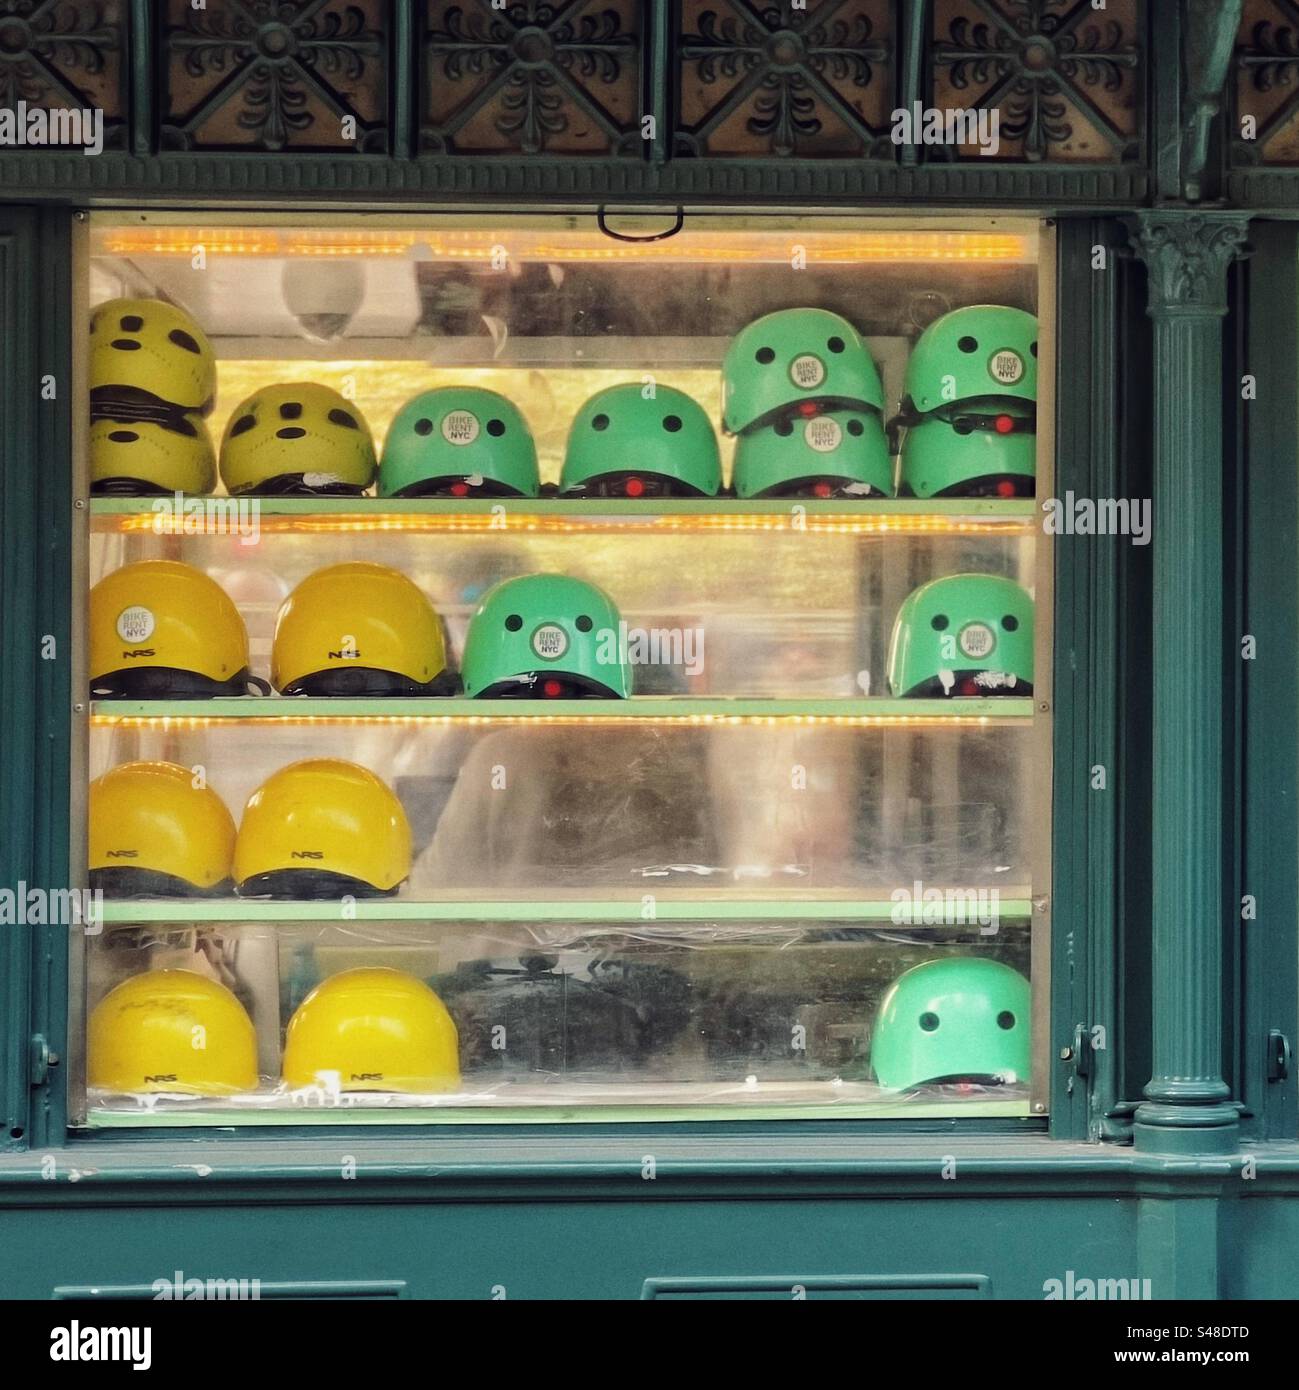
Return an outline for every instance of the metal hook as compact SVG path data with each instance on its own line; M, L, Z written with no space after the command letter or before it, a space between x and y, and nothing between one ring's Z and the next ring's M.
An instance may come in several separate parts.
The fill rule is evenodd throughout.
M667 239L678 233L684 226L684 209L680 205L676 210L676 220L674 225L668 230L641 236L629 235L612 230L608 225L605 207L601 206L597 212L597 224L601 232L611 238L622 242L635 243L649 243Z

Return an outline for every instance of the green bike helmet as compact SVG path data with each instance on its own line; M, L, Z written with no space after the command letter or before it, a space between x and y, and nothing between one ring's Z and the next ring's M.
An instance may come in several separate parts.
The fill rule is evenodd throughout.
M900 451L899 494L924 499L934 497L1032 497L1035 489L1036 448L1035 419L1032 408L1018 402L1003 402L997 411L982 413L962 408L925 415L907 428Z
M843 316L819 308L786 309L762 317L745 327L729 344L723 362L723 422L727 433L737 434L784 412L806 408L808 414L825 409L883 409L884 399L880 375L860 334Z
M1033 600L1024 588L1009 578L979 574L960 574L930 581L914 590L900 608L893 628L888 660L889 683L894 697L1013 696L1033 694L1034 622Z
M524 416L506 397L484 388L456 386L429 390L409 400L395 416L386 438L379 467L379 497L538 497L540 488L536 446Z
M1030 984L1021 974L1006 964L978 957L950 957L926 962L906 971L886 991L879 1006L872 1035L870 1061L879 1085L894 1091L943 1082L972 1081L988 1084L1026 1082L1030 1073Z
M892 496L891 460L882 420L877 412L837 410L804 418L781 418L773 425L756 428L740 436L736 444L733 481L738 498L814 498Z
M609 387L588 398L571 425L560 481L561 495L616 497L716 496L721 488L721 466L717 438L705 411L690 396L672 387L657 385L648 399L644 393L650 387L629 382Z
M905 375L904 412L923 415L943 407L991 397L1037 401L1037 318L1022 310L1005 306L977 305L953 310L933 322L920 336L909 358Z
M491 589L470 621L461 668L466 695L477 698L624 698L632 693L632 672L620 634L620 616L610 597L591 584L561 575L539 574L505 580Z

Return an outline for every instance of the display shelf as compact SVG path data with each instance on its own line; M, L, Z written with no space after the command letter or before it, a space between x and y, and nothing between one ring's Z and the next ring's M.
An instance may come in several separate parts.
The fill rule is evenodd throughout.
M232 524L238 509L254 506L259 531L308 533L339 530L526 531L577 531L636 525L658 530L790 530L861 534L974 533L1023 536L1036 530L1036 502L1032 499L790 499L765 500L709 499L410 499L299 497L237 498L186 496L178 512L173 498L92 498L89 505L94 530L103 534L154 531L167 535L210 534L227 518Z
M911 907L888 898L862 899L774 890L764 895L720 887L709 892L656 891L656 880L646 877L637 893L618 898L589 896L553 897L545 900L444 898L432 902L398 898L353 900L346 905L347 921L527 922L538 921L653 924L657 922L773 922L814 920L853 924L926 927L925 916L933 907L922 901ZM278 901L230 898L104 901L104 924L279 922L337 921L343 906L337 901ZM1032 900L1019 884L1010 889L1016 896L997 896L998 921L1027 920L1033 911ZM991 888L937 889L954 903L986 904ZM653 898L652 915L648 915L647 898Z
M91 703L91 723L98 727L197 728L234 720L245 727L287 720L297 723L395 723L498 725L534 722L615 725L644 721L678 725L787 723L871 727L953 727L1024 726L1032 721L1034 697L928 699L858 698L797 700L666 697L632 697L626 700L484 700L434 697L350 699L252 696L174 701L99 700Z
M825 1099L781 1102L704 1102L669 1104L637 1102L570 1104L521 1097L511 1106L485 1100L444 1106L398 1107L295 1104L289 1109L259 1109L248 1106L126 1110L92 1107L87 1111L86 1126L95 1129L175 1128L321 1126L373 1127L380 1126L663 1123L773 1120L860 1119L903 1118L907 1120L1021 1118L1032 1114L1028 1098L996 1099L929 1100L911 1095L868 1101L840 1099L835 1083L821 1083Z

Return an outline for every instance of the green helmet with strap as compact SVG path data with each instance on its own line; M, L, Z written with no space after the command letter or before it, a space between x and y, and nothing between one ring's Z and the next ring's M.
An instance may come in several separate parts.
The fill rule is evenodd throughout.
M453 386L423 392L406 403L395 417L386 437L379 470L380 497L538 497L540 486L536 447L526 420L514 404L495 391L477 387Z
M820 308L786 309L763 316L744 328L729 344L723 360L723 418L726 431L735 435L805 402L818 402L828 408L883 409L884 399L880 376L863 338L846 318Z
M913 349L906 368L904 399L915 413L923 414L959 403L993 396L1036 402L1038 327L1036 317L1022 310L1006 306L978 305L950 311L925 328Z
M462 665L465 693L472 698L624 698L632 693L632 671L620 633L620 614L609 596L592 584L562 575L538 574L505 580L489 591L469 624Z
M625 383L602 389L585 402L571 424L560 482L560 493L589 496L648 497L667 496L717 496L722 483L719 447L713 427L704 409L686 393L666 385Z
M968 1080L1008 1083L1027 1082L1030 1072L1030 984L1018 971L1001 962L979 957L946 957L912 967L891 984L880 1001L872 1035L870 1061L877 1080L885 1088L898 1090L945 1081Z
M1024 587L1007 578L982 574L959 574L930 581L913 591L901 606L893 627L888 660L889 683L894 696L962 696L1031 695L1033 688L1034 632L1034 602Z
M783 417L774 424L755 428L738 437L735 451L733 481L738 498L791 497L891 496L893 491L891 462L883 422L876 411L837 410L805 417Z
M1031 406L1016 401L1000 402L997 411L979 412L959 409L926 416L907 427L900 450L899 491L902 495L923 498L951 496L976 497L1032 497L1035 485L1036 459L1035 415Z

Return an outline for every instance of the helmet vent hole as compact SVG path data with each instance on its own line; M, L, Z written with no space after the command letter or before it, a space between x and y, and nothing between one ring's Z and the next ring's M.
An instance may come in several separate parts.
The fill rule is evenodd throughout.
M593 417L592 422L592 428L598 431L603 431L607 429L610 422L607 414L601 413Z
M505 618L505 624L506 629L513 632L518 631L523 627L523 620L521 616L517 614L511 614Z
M297 402L283 402L279 408L279 413L281 418L287 420L295 420L301 417L302 411L301 403Z
M846 347L844 341L841 337L833 336L827 340L827 346L830 352L837 354L842 353Z
M116 443L128 443L137 441L140 437L137 433L127 430L114 430L108 436L109 440Z
M941 631L945 630L949 625L949 618L944 614L936 614L931 621L931 625L934 630Z
M342 409L335 408L328 411L328 418L330 422L345 428L356 430L359 426L354 416Z
M850 419L847 424L847 429L848 433L856 437L862 436L864 430L864 426L861 420L855 419Z
M1030 352L1032 356L1037 357L1038 353L1038 344L1036 340L1030 344Z
M487 433L494 437L501 437L505 432L506 427L503 421L494 418L488 421L486 427Z
M792 422L786 419L778 422L774 428L777 435L783 437L789 437L793 432L793 426Z
M937 1014L931 1011L926 1011L920 1015L919 1024L922 1030L926 1032L932 1032L937 1030L939 1026L939 1018Z
M962 419L954 422L953 426L954 432L962 436L969 436L973 431L973 425L967 420Z
M957 345L961 351L968 354L976 352L978 348L978 341L974 337L966 335L960 338Z
M417 420L414 426L414 430L417 435L426 436L432 432L433 426L433 422L427 418L422 418Z
M1001 1011L997 1018L997 1023L1000 1028L1007 1031L1013 1029L1016 1023L1015 1015L1009 1011Z
M677 432L681 430L682 426L682 422L679 416L673 415L669 415L664 418L662 423L665 430L669 432Z
M581 615L576 618L575 624L578 630L585 633L591 631L593 624L593 620L587 615Z
M756 362L766 366L775 360L775 353L773 349L769 347L763 347L758 349L755 355Z
M232 437L242 434L255 426L255 417L250 413L239 418L233 425L230 432Z
M1019 625L1019 620L1013 615L1003 615L1002 622L1002 626L1005 631L1010 632L1018 631Z
M169 341L187 351L197 355L201 353L200 347L196 340L188 333L180 329L172 329L168 335Z
M143 321L141 317L132 315L122 317L119 321L121 330L128 332L139 332L143 326Z

